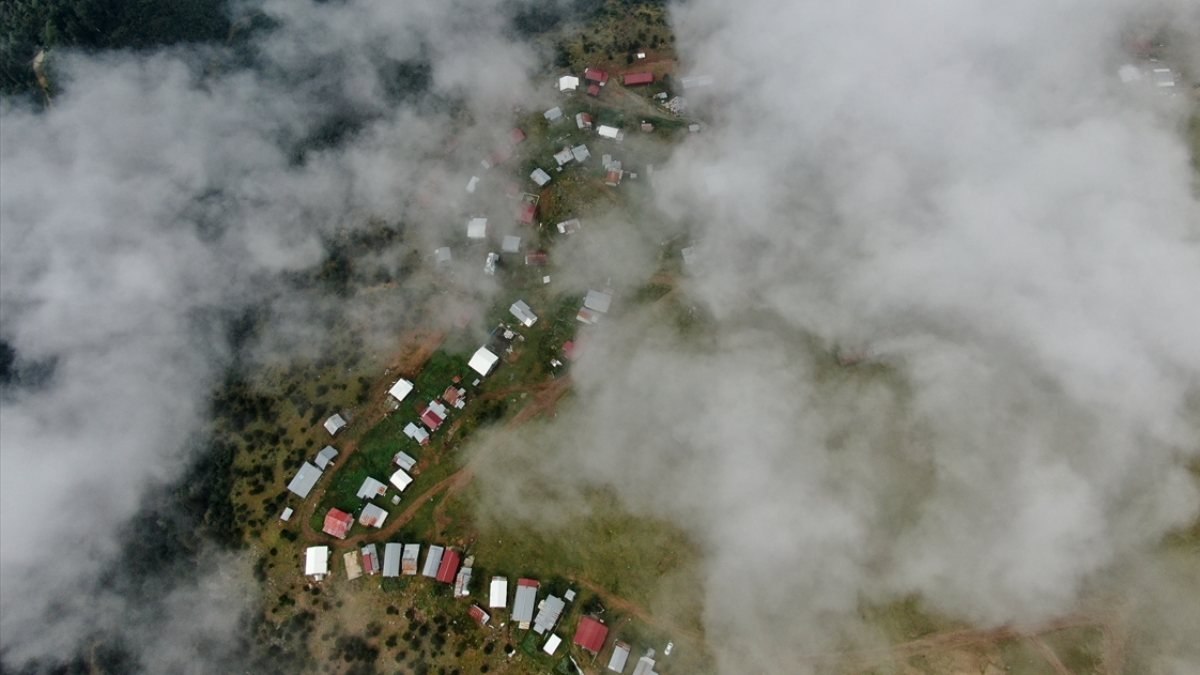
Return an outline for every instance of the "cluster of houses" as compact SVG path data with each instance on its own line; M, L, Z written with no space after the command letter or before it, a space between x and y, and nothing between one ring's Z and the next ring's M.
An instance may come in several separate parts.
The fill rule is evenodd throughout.
M469 598L474 559L453 548L436 545L428 545L423 565L419 565L422 544L385 543L382 559L375 543L343 553L343 564L349 581L366 575L393 578L420 575L451 587L454 598ZM468 610L469 616L482 627L496 627L495 615L508 611L509 620L522 630L532 630L538 635L546 637L541 650L553 657L564 640L555 631L569 603L575 600L576 592L570 588L560 597L550 593L538 600L541 583L536 579L518 578L510 595L508 576L493 576L488 587L486 605L475 603ZM582 616L571 641L575 646L597 657L604 651L609 632L608 626L597 616ZM305 556L305 575L318 583L330 574L331 549L327 546L308 547ZM607 659L607 670L619 673L625 673L631 651L629 643L616 640ZM655 675L655 652L651 648L640 658L632 672L636 675Z

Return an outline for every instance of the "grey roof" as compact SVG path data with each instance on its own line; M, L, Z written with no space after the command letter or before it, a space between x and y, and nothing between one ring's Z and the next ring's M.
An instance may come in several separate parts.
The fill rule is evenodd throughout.
M540 634L553 629L560 617L565 605L564 601L556 596L550 595L540 603L538 613L534 620L533 630Z
M418 561L421 545L419 544L405 544L402 559L402 573L406 575L414 575L417 573Z
M347 421L338 413L333 413L323 424L324 428L332 435L336 435L339 431L347 425Z
M387 577L398 577L400 574L400 566L402 555L403 545L399 543L387 543L385 547L382 576Z
M438 263L443 263L451 261L452 257L451 249L448 247L441 247L434 250L435 261Z
M540 186L543 186L550 182L551 176L541 168L535 168L535 169L530 176L533 181Z
M403 451L398 451L392 461L399 466L403 470L408 471L415 465L417 460Z
M538 318L529 305L522 300L517 300L510 308L510 313L520 322L527 327L531 326L536 322Z
M589 290L584 300L584 306L597 312L603 313L607 313L611 305L612 297L610 293L592 290Z
M556 106L544 112L544 117L549 121L554 121L562 118L563 114L561 108Z
M654 668L656 662L651 656L647 655L640 658L633 672L633 675L658 675Z
M443 546L434 545L430 545L429 550L422 573L425 577L436 577L444 551Z
M386 492L386 485L378 480L368 476L364 480L356 495L361 499L371 499Z
M323 470L328 466L339 453L338 450L331 446L327 445L322 450L317 453L315 460L316 466Z
M527 623L532 621L538 586L534 585L522 585L518 582L513 605L512 620L521 623Z
M322 471L309 462L305 462L301 467L293 479L288 484L287 489L297 495L302 499L306 498L321 475Z
M520 249L521 240L520 236L510 235L504 237L502 241L502 251L508 253L517 253Z
M582 162L589 158L590 158L590 152L585 143L572 148L571 151L574 158L577 162Z
M623 642L618 641L615 645L612 655L607 665L608 670L620 673L624 671L630 652L630 646Z

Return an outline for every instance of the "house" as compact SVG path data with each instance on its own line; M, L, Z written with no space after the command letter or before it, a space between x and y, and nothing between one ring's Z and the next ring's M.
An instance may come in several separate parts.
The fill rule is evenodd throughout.
M489 614L477 605L472 605L468 612L469 616L481 626L486 626L490 619Z
M465 405L465 389L457 388L452 385L447 387L441 395L441 399L446 403L458 409L462 409Z
M398 402L402 402L414 389L414 385L411 381L401 378L388 390L388 394Z
M612 301L612 296L610 292L605 292L593 290L589 290L584 299L584 307L603 314L608 312Z
M600 320L601 315L598 313L583 306L578 312L576 317L579 322L589 325L594 325Z
M574 157L569 147L565 147L560 151L554 154L553 157L559 167L561 167L573 161Z
M436 400L431 400L420 416L421 422L432 432L436 431L442 424L445 420L447 413L447 408Z
M427 445L429 441L429 433L424 429L411 422L409 422L403 430L403 433L417 442L422 445Z
M489 276L493 276L496 270L496 266L500 258L499 254L493 252L489 252L485 260L484 273Z
M379 574L381 568L381 564L378 555L376 544L372 543L362 547L361 552L364 572L369 575Z
M482 239L486 238L487 232L488 219L484 217L476 217L469 220L467 226L467 235L468 239Z
M372 499L379 496L384 496L386 493L386 485L372 477L368 476L364 481L357 492L357 496L361 499Z
M586 145L582 144L571 148L571 152L575 160L581 163L590 158L590 152Z
M605 71L595 68L589 67L584 70L584 78L586 81L595 83L598 85L602 86L607 83L609 76Z
M592 84L587 87L586 92L589 96L596 97L600 95L601 91L600 86L596 84Z
M645 133L653 132L655 126L651 122L647 121L642 121L640 125L640 130Z
M538 604L538 612L534 620L533 630L539 634L543 634L553 629L557 623L565 607L564 601L556 596L549 595Z
M573 640L574 644L596 655L601 651L608 632L608 627L599 620L590 616L585 616L580 619L578 627Z
M510 308L510 312L520 323L526 327L530 327L535 324L538 318L527 303L522 300L517 300Z
M505 608L507 604L507 591L508 585L506 577L498 576L494 576L490 583L488 608Z
M405 544L401 561L401 574L410 576L417 574L420 548L420 544Z
M523 224L530 225L534 223L536 216L537 208L537 204L533 202L524 201L519 208L517 214L518 221Z
M339 539L345 539L347 533L351 527L354 521L353 516L346 512L336 508L331 508L324 519L323 528L323 532Z
M345 427L348 423L340 414L335 413L322 424L330 435L335 435Z
M435 576L436 580L442 583L453 584L460 564L460 554L455 549L445 549L443 554Z
M597 132L601 137L619 141L623 139L624 135L620 129L607 125L601 125L597 128Z
M576 114L576 123L578 128L582 130L585 129L591 129L593 125L593 118L589 113L581 112Z
M321 469L306 461L301 467L293 478L288 484L287 489L298 496L302 499L306 498L317 481L322 474Z
M613 187L619 186L623 176L623 171L619 168L609 168L606 174L605 181L606 185Z
M577 232L581 229L581 222L578 218L574 218L558 223L556 227L560 234L568 235Z
M393 458L393 463L397 465L401 470L410 471L415 464L417 460L403 451L399 451Z
M358 557L358 551L352 550L343 554L343 560L344 566L348 580L354 580L362 576L363 570Z
M647 72L640 72L638 73L632 73L624 75L623 80L624 86L638 86L652 84L654 81L654 77L653 73Z
M290 519L294 513L294 509L290 507L286 507L283 511L279 519L284 522L290 521Z
M551 176L541 168L537 168L531 173L530 178L540 187L544 186L550 182Z
M502 238L502 252L507 253L517 253L520 251L521 237L513 235L509 235Z
M543 647L544 652L549 655L553 655L561 644L562 640L558 635L552 634Z
M522 142L526 139L526 135L522 130L518 128L513 128L510 133L510 140L513 145L518 144Z
M459 571L455 578L453 594L455 598L466 597L469 593L469 586L473 571L473 558L468 558L467 561Z
M400 574L400 569L403 550L403 545L399 543L386 543L385 547L382 570L382 576L386 578L398 577Z
M512 620L518 622L520 629L528 629L533 617L533 613L538 589L540 584L534 579L518 579L512 614Z
M333 461L339 453L338 450L331 446L327 445L322 450L318 452L314 461L317 467L322 470L326 469Z
M451 249L448 247L442 247L435 249L434 254L435 264L442 264L449 263L452 259Z
M440 566L444 551L443 547L435 545L430 545L425 564L422 571L422 575L427 577L434 578L437 576Z
M556 106L544 112L544 118L550 123L556 123L563 118L563 112L560 107Z
M466 186L466 192L470 194L474 193L478 184L479 180L478 176L471 176Z
M392 485L396 487L398 491L403 492L414 479L409 475L403 469L399 469L390 476L389 481Z
M621 674L624 671L631 649L629 644L617 640L614 646L614 650L607 665L607 669Z
M633 675L659 675L654 669L655 663L653 656L653 650L648 650L646 654L640 658L633 672Z
M525 264L528 266L543 266L547 264L548 260L548 254L543 251L537 251L527 254L525 257Z
M368 503L360 514L358 522L363 525L369 527L381 528L388 517L388 512L384 509L372 503Z
M311 577L316 581L321 581L329 572L329 564L330 550L328 546L315 546L309 547L306 551L305 566L305 575Z
M560 92L574 91L578 88L580 81L578 77L566 75L559 78L558 85Z
M492 372L499 360L499 357L484 346L479 348L473 355L469 361L468 366L473 370L482 376L486 376Z

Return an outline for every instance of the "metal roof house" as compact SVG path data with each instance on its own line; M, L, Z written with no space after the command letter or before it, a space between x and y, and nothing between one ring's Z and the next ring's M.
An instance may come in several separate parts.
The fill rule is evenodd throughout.
M398 451L393 459L393 463L397 465L401 470L410 471L417 461L417 460L403 451Z
M348 423L340 414L335 413L322 424L329 434L335 435L345 427Z
M473 575L473 559L469 558L462 568L459 570L454 583L454 592L453 594L456 598L469 596L469 587L471 579Z
M413 391L414 387L413 383L405 379L401 378L389 389L388 394L394 398L398 402L403 401L407 395Z
M372 543L362 547L361 552L364 572L369 575L379 574L381 568L381 564L379 558L376 544Z
M556 228L560 234L569 235L579 231L582 225L580 219L576 218L572 218L567 220L557 223Z
M449 263L452 259L452 253L450 248L443 246L434 250L434 255L435 263L440 264Z
M486 376L492 372L499 360L499 357L484 346L479 348L473 355L467 365L473 370L482 376Z
M584 299L584 307L600 313L608 313L612 299L612 293L592 290L589 290Z
M537 184L540 187L544 186L551 181L551 177L547 172L540 168L536 168L530 175L531 180Z
M403 545L399 543L387 543L385 546L382 573L382 577L398 577L400 574L400 569L403 552Z
M594 654L598 654L602 650L609 628L596 618L589 616L585 616L581 618L573 640L574 644Z
M316 546L306 549L305 575L313 577L315 581L321 581L329 572L329 564L330 550L328 546Z
M649 650L646 655L642 656L639 660L633 672L633 675L658 675L654 668L656 662L652 656L654 650Z
M455 549L445 549L436 573L436 580L442 583L453 584L460 564L460 554Z
M417 442L422 445L427 445L429 441L429 435L427 431L414 423L410 422L403 428L403 433Z
M491 581L489 592L489 608L505 608L507 605L507 595L508 583L506 577L498 576L494 576Z
M575 159L570 148L568 147L556 153L553 156L558 166L561 167L569 163Z
M316 466L322 470L328 467L333 461L339 453L337 449L328 445L318 452L314 461Z
M423 566L422 575L428 577L433 578L437 577L444 551L443 547L435 545L430 545L424 567Z
M543 647L544 652L549 655L554 655L563 640L558 635L552 634Z
M510 312L520 323L526 327L530 327L535 324L538 318L527 303L522 300L517 300L510 308Z
M619 141L623 139L624 135L620 129L607 125L600 125L597 129L597 133L602 137Z
M324 519L323 528L323 532L340 539L345 539L347 533L353 524L354 520L352 515L337 508L331 508Z
M447 414L447 408L442 404L436 400L431 400L425 409L421 412L420 419L423 424L432 432L436 431L444 422Z
M626 86L636 86L652 84L654 81L654 77L653 73L647 72L642 72L638 73L632 73L624 75L623 80L623 84Z
M367 503L359 517L359 524L370 527L381 528L389 515L386 510L372 503Z
M488 219L484 217L477 217L469 219L467 226L467 237L470 239L482 239L486 238L487 232Z
M358 498L363 499L371 499L380 496L386 495L386 485L372 477L368 476L361 485L357 493Z
M557 623L565 607L565 602L556 596L550 595L541 601L538 606L538 612L534 620L533 630L538 633L542 634L553 629Z
M532 621L537 592L540 584L534 579L518 579L512 614L512 620L518 622L521 629L527 629Z
M308 495L323 472L311 463L305 462L298 471L297 473L289 483L287 489L304 500Z
M543 116L549 123L556 123L563 118L563 112L561 108L556 106L544 112Z
M595 68L589 67L584 70L584 79L591 82L595 82L600 85L605 85L609 78L609 76L605 71Z
M581 163L590 158L590 152L585 144L581 144L570 149L575 160Z
M581 112L576 114L576 123L579 130L592 128L593 124L592 116L589 113Z
M404 575L416 575L418 571L418 562L420 550L420 544L405 544L401 561L401 573Z
M580 81L578 77L567 75L559 78L558 82L559 92L573 91L578 88Z
M521 240L520 236L510 235L504 237L502 241L502 252L507 253L518 253L520 250Z
M629 644L620 641L616 641L613 652L607 665L607 669L614 672L621 673L624 671L631 649Z
M413 481L413 478L402 469L399 469L391 475L388 481L402 493Z
M486 626L490 619L489 614L477 605L472 605L468 612L469 616L481 626Z

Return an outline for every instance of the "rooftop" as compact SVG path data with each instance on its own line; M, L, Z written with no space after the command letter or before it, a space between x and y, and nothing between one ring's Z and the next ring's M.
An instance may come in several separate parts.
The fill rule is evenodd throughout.
M306 498L321 475L322 471L311 463L305 462L298 471L297 473L289 483L287 489L298 496L302 499Z
M347 533L351 527L354 521L353 516L346 512L336 508L332 508L327 514L324 520L323 527L323 532L340 539L345 539Z
M580 620L573 642L582 648L595 654L601 651L609 629L599 620L589 616L584 616Z

